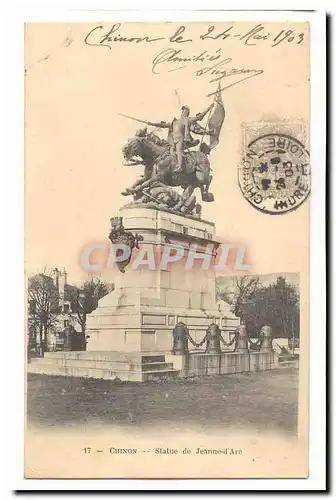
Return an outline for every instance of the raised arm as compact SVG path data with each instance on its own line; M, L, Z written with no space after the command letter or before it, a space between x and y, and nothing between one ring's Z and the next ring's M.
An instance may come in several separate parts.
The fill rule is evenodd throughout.
M194 133L200 135L215 135L215 131L211 129L207 129L196 122L195 122L191 124L190 130Z
M148 122L150 121L146 122L148 125L161 128L170 128L171 125L170 122L160 121L162 122Z
M193 122L201 121L209 111L213 108L214 104L212 103L205 111L198 113L197 114L195 117L189 117L189 119L192 123Z

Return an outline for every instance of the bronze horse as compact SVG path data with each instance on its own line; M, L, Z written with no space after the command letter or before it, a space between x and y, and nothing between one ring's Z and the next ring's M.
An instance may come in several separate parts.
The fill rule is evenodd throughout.
M124 158L128 165L137 165L141 164L145 166L144 176L133 184L131 188L127 188L122 194L126 196L133 194L135 195L151 185L154 181L159 181L168 186L179 186L183 188L182 201L190 197L196 187L200 188L202 201L209 202L214 201L214 195L208 191L212 180L210 164L207 154L201 151L187 151L185 154L185 160L184 171L175 173L175 163L172 157L169 143L163 140L155 141L155 135L140 134L130 138L122 150Z

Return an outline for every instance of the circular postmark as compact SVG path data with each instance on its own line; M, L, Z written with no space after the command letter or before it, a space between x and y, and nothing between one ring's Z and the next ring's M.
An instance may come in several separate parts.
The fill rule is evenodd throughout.
M309 154L302 143L289 135L278 133L270 133L253 140L247 147L241 164L238 170L239 185L244 196L254 207L266 213L273 214L281 214L298 208L309 196L311 179L310 162Z

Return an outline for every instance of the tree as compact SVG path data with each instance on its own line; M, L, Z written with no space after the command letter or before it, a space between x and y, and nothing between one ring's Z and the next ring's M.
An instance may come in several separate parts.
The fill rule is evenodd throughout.
M58 297L58 291L50 274L47 270L46 272L32 276L28 280L28 301L29 305L28 316L28 327L30 340L37 341L36 337L36 333L39 332L39 343L44 351L46 349L47 341L47 335L49 330L55 323L57 319Z
M288 284L285 278L279 276L276 281L271 287L271 295L270 299L272 300L273 309L277 311L276 315L273 319L273 326L275 333L284 334L289 338L298 335L300 318L299 315L299 295L294 285Z
M254 337L259 335L262 326L268 325L272 327L272 333L273 337L277 337L284 336L288 338L299 337L300 325L299 296L295 286L288 283L284 277L278 276L276 281L264 287L258 278L249 276L245 276L229 280L221 279L218 285L218 296L230 304L233 312L240 318L245 321L249 335Z
M88 280L86 280L78 287L69 287L68 292L71 303L71 310L80 326L82 331L82 339L85 343L86 327L86 323L87 315L94 311L98 307L98 303L100 299L109 293L114 289L114 286L103 281L98 277L91 276Z
M262 287L256 291L249 301L244 304L243 311L243 317L247 325L248 330L253 337L258 335L262 326L267 325L272 326L272 333L273 337L283 337L290 338L299 336L300 325L299 314L299 296L294 286L290 284L282 277L278 277L276 281L267 286Z
M229 281L225 278L218 278L216 283L217 287L217 297L223 300L229 304L233 313L238 317L242 317L245 305L255 293L261 285L259 277L253 276L238 276Z

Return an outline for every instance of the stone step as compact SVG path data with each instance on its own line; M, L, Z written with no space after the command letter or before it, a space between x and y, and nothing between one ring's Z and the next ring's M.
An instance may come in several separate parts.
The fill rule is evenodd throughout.
M173 365L174 366L172 362L152 362L148 363L142 363L142 371L144 372L148 372L169 370L173 369Z
M161 362L165 362L165 355L145 355L147 356L142 356L142 363L146 363L144 364L150 363Z
M120 361L102 361L90 359L79 359L53 358L47 357L45 358L35 358L30 361L30 365L63 367L65 368L70 367L79 368L108 369L106 370L124 371L129 370L133 371L146 372L155 370L158 371L170 369L173 369L173 363L159 362L141 363L128 363Z
M57 352L44 352L44 359L65 359L80 360L109 361L113 361L141 363L141 353L129 353L114 351L59 351Z
M164 370L154 371L156 370L144 372L142 374L142 381L153 381L165 378L174 378L178 376L179 372L178 370L170 369L166 369L168 370Z
M101 379L112 380L119 379L123 381L130 381L139 382L142 380L141 376L141 372L135 371L115 371L100 369L89 368L67 367L47 365L40 365L37 364L28 366L28 373L39 374L54 376L77 377L86 378Z
M54 376L77 377L112 380L119 379L123 381L131 381L138 382L158 379L164 377L172 377L178 374L178 371L171 369L166 369L152 370L145 372L141 372L141 370L115 370L99 368L93 368L74 366L64 366L39 363L27 364L27 369L28 373Z
M165 362L165 354L155 355L157 354L148 354L142 355L141 353L131 352L130 353L114 351L59 351L55 352L44 352L44 359L80 359L100 361L122 361L140 363Z
M68 367L89 368L114 370L126 370L141 371L142 364L138 363L119 361L115 360L103 361L95 359L85 359L51 358L42 358L36 359L36 358L30 362L33 365L56 366L61 367Z

